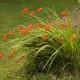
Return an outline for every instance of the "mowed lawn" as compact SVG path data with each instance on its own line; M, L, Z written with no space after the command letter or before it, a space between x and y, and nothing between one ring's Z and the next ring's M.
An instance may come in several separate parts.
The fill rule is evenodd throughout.
M24 25L27 26L29 24L33 22L33 21L27 18L27 15L22 15L21 13L24 8L29 8L30 11L33 11L31 10L35 11L40 7L44 8L47 7L52 8L53 5L58 14L60 14L61 11L67 8L69 9L71 6L77 5L77 1L75 0L0 0L0 45L1 43L0 48L0 52L2 52L2 46L3 42L2 37L4 35L7 33L8 33L9 30L18 29L16 28L20 25ZM6 60L4 56L4 58L0 60L0 80L10 80L9 77L10 76L12 76L12 74L10 74L8 69L10 68L8 67L12 65L10 63L8 66L8 63L6 63L7 58ZM38 14L45 17L46 17L45 14ZM5 48L4 49L5 51Z

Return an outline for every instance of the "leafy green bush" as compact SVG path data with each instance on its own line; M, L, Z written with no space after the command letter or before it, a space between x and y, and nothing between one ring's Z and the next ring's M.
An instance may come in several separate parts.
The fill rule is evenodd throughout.
M54 73L56 72L67 71L69 70L71 72L75 70L75 69L79 69L80 65L80 31L80 27L78 18L79 14L75 17L71 12L67 11L66 10L61 12L60 16L58 16L55 10L52 10L48 8L44 9L45 15L49 16L48 17L48 19L44 19L43 15L42 17L40 17L36 16L34 11L30 11L30 14L28 9L29 8L25 8L22 12L22 15L31 14L29 15L31 16L26 18L31 19L32 19L37 22L33 23L32 23L27 27L22 25L18 27L18 30L12 31L11 31L6 35L3 36L3 40L6 42L1 46L11 47L7 50L5 50L6 52L13 51L7 56L13 60L10 60L14 62L15 63L10 63L16 68L16 70L15 72L19 71L19 74L21 70L21 73L32 73L43 72L47 72L52 71ZM39 8L36 13L37 14L41 14L43 10L42 8ZM20 65L13 65L15 64L18 64ZM76 12L75 14L77 14ZM17 51L17 55L16 53ZM3 47L2 48L3 50Z

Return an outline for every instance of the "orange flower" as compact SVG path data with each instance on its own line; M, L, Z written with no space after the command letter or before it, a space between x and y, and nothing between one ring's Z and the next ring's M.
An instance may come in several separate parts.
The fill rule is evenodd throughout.
M30 24L28 28L30 30L32 30L34 26L33 24Z
M49 31L50 29L50 25L46 25L45 30L45 31Z
M8 33L7 35L5 35L1 38L4 40L8 39L9 37Z
M0 58L2 58L4 54L2 51L0 54Z
M7 56L10 58L12 58L15 53L16 55L16 51L14 50Z
M15 50L10 53L12 54L16 54L16 51Z
M68 23L65 23L60 25L60 29L63 29L68 27Z
M63 43L64 42L64 38L62 37L58 39L59 43Z
M72 35L72 39L73 41L77 40L77 36L76 35Z
M18 29L18 31L21 31L23 28L23 26L19 26Z
M44 42L48 40L48 35L44 35L42 38L42 42L43 40Z
M20 61L16 60L14 62L15 64L19 64L17 63Z
M14 33L11 29L9 33L10 34L14 34Z
M42 8L38 8L37 12L42 12Z
M25 59L25 56L23 55L18 59L23 60Z
M32 18L35 14L33 10L31 13L30 11L30 16L32 16Z
M40 23L39 23L36 25L40 28L42 28L43 25Z
M67 16L68 12L66 11L62 11L61 16L64 17L62 16Z
M11 58L14 56L11 54L9 54L8 57Z
M60 29L64 29L65 27L65 25L63 23L61 26L60 24Z
M25 28L22 29L22 34L25 35L28 33L28 30Z
M24 14L28 12L28 8L24 8L22 12L22 14Z

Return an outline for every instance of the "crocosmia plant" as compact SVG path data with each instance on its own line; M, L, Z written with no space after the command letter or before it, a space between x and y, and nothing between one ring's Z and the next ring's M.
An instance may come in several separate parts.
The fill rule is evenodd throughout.
M80 21L79 17L80 17L79 11L76 11L75 14L76 14L74 17L74 12L72 12L68 10L64 10L59 14L53 9L45 8L41 8L41 7L34 11L35 10L30 11L29 8L25 8L21 11L21 15L25 15L29 20L32 19L33 21L33 23L29 23L31 24L24 26L26 25L18 25L16 29L14 30L10 30L9 32L2 36L3 44L0 45L7 47L5 48L2 47L0 54L0 59L6 57L7 61L6 62L10 64L8 65L11 65L10 71L16 73L26 73L26 72L30 73L43 72L45 73L50 71L54 73L57 72L67 71L70 70L71 72L77 69L78 71L80 68L80 57L77 56L80 56ZM43 14L47 15L47 19L43 16L44 17L39 17L38 14Z

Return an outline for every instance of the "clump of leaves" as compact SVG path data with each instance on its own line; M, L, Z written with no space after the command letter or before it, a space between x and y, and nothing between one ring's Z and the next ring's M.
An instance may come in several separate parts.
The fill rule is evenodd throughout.
M10 48L10 50L22 51L23 54L24 52L25 58L25 59L22 65L21 63L19 69L22 72L26 73L26 72L30 73L31 72L45 72L52 71L53 73L55 72L67 70L72 71L77 68L79 69L80 65L80 60L79 55L80 57L80 26L78 23L75 27L75 21L74 23L72 19L74 16L68 11L62 11L62 12L59 17L54 9L52 10L48 8L46 10L45 8L45 13L49 18L49 20L47 20L43 18L39 17L35 15L33 15L29 18L36 19L37 22L38 20L38 24L30 24L27 28L26 26L22 26L18 27L18 31L15 31L13 40L10 40L3 44L9 44L14 43ZM13 60L19 57L22 54L17 54L15 58ZM13 35L9 33L8 36ZM42 12L42 8L40 8L41 11L39 12ZM2 37L6 39L3 40L5 40L8 38ZM23 60L23 59L24 58L20 59ZM12 39L12 36L11 37Z

